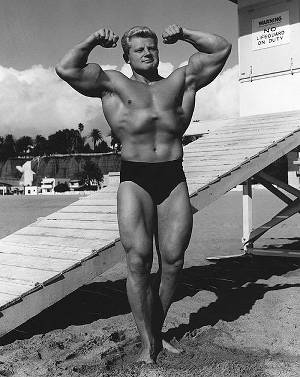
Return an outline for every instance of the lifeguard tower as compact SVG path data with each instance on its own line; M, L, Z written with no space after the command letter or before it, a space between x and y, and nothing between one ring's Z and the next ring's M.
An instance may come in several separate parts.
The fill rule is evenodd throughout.
M199 211L238 185L243 184L243 236L244 252L238 255L257 254L296 257L300 256L299 250L256 250L253 243L269 229L300 211L300 192L294 171L290 169L289 183L266 173L265 169L280 158L289 156L290 166L294 166L298 155L297 149L300 144L300 0L239 0L238 7L240 36L239 41L240 83L240 117L235 119L220 119L207 122L204 128L214 130L184 147L184 167L192 206ZM108 186L94 194L83 198L64 208L0 240L0 336L4 335L102 273L119 261L124 253L120 243L116 212L117 175L111 172ZM265 224L256 229L252 230L252 186L253 178L286 203L286 207Z
M239 0L233 2L238 4L239 32L239 71L240 93L240 116L242 117L260 114L269 114L274 113L274 120L277 112L300 111L300 46L299 42L300 36L300 0L270 0L266 1L258 0ZM290 185L299 188L298 150L294 150L287 155L288 161L288 181Z

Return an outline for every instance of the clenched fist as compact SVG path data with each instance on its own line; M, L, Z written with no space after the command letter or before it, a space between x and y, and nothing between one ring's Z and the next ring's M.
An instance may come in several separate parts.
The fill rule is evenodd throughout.
M174 24L167 27L162 34L163 42L163 43L167 44L171 44L175 43L180 39L182 38L183 34L183 30L181 26Z
M94 37L96 38L98 45L99 45L106 48L113 48L117 46L117 42L119 38L119 36L117 35L109 29L107 28L103 28L94 33Z

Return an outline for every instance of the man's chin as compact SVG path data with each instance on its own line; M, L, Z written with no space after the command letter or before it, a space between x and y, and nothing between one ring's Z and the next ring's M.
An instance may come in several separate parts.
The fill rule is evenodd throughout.
M159 65L155 62L147 62L149 63L144 63L142 69L146 70L144 71L155 70L153 71L157 70L158 66Z

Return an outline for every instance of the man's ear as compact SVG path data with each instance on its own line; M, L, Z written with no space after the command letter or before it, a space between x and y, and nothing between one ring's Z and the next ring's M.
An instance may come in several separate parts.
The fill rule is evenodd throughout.
M127 63L129 63L129 59L128 55L124 53L123 56L124 61Z

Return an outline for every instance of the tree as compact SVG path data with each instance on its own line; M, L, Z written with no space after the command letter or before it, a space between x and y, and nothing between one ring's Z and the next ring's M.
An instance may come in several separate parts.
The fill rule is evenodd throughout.
M118 138L112 130L111 133L111 146L113 149L115 153L120 152L122 147L121 141Z
M54 189L55 192L62 192L69 191L69 184L68 186L67 182L63 182L65 183L60 183L55 186Z
M17 155L25 155L30 153L31 155L31 151L33 148L33 141L31 137L27 136L23 136L18 139L17 139L15 143L16 151Z
M41 135L37 135L34 140L34 147L32 151L32 154L35 156L41 156L49 154L49 144L47 139Z
M82 176L85 182L86 186L90 187L91 185L91 181L96 180L98 185L100 184L100 183L103 179L103 174L101 170L97 164L91 160L89 159L87 159L85 163L83 168L83 172Z
M93 148L94 152L96 148L96 144L98 141L102 141L103 139L101 131L98 129L92 129L91 134L90 132L90 137L93 141Z
M78 130L70 129L65 129L63 130L58 130L55 134L49 135L48 139L49 143L49 148L52 154L57 153L65 154L76 153L83 149L83 141Z
M78 124L78 129L80 133L81 135L84 129L84 125L81 123Z
M97 145L96 150L96 152L101 153L106 153L111 151L111 149L108 145L105 140L103 140Z
M92 151L92 150L89 143L85 143L87 144L84 144L83 151L85 153L91 153Z
M0 159L2 160L6 160L11 157L15 157L16 155L16 150L15 141L13 135L9 134L7 135L6 135L1 145L0 152Z

